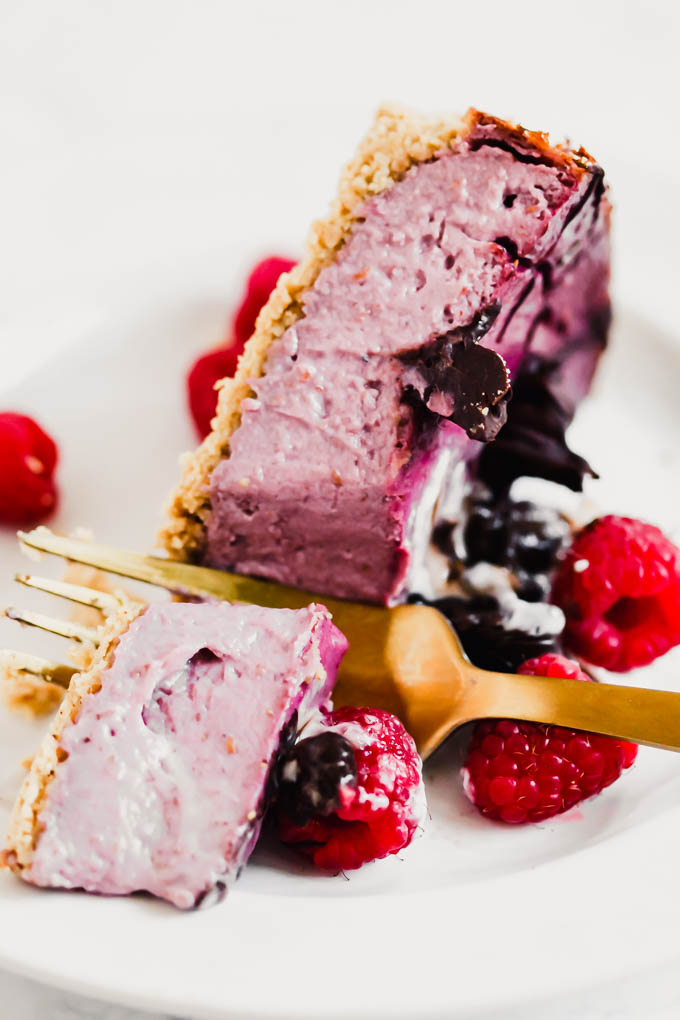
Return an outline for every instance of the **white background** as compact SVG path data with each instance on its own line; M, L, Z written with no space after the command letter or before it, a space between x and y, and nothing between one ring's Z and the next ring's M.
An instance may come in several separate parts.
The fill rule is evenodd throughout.
M582 143L606 166L616 204L615 296L677 334L679 207L678 57L680 25L676 4L656 2L434 2L430 0L345 0L341 2L201 2L0 0L0 390L11 384L99 325L115 323L118 306L151 298L170 301L179 280L185 293L213 254L210 287L224 300L225 316L247 262L263 251L299 252L310 220L323 211L339 173L379 102L396 100L427 110L462 110L472 105ZM665 1019L680 1013L680 979L667 969L574 1000L543 1004L536 1013L555 1020ZM130 1017L131 1013L46 992L18 978L0 976L1 1015L15 1018ZM46 946L62 933L39 932ZM209 346L217 337L200 338L197 346Z

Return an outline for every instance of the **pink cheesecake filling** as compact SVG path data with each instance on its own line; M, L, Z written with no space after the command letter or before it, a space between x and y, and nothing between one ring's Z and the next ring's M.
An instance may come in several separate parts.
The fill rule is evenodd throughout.
M259 834L269 774L285 727L301 723L328 700L347 643L322 606L296 611L221 604L176 604L150 605L121 638L111 667L101 674L101 691L86 697L75 723L64 731L60 746L69 757L59 764L40 815L42 827L27 880L43 886L85 889L99 893L123 894L144 890L184 908L198 904L209 892L222 893L246 861Z
M450 464L475 461L483 446L447 417L453 405L450 396L433 388L412 356L445 334L463 339L483 320L486 333L473 340L501 354L513 379L529 354L555 362L550 386L571 413L587 390L605 339L608 306L608 243L606 218L600 206L601 176L598 168L576 173L504 147L493 133L480 129L452 150L413 168L398 183L364 204L346 244L304 297L304 316L271 345L263 377L252 381L255 396L243 401L241 423L231 440L230 454L213 472L205 561L215 566L267 577L310 590L389 604L405 597L415 541L410 524L444 453Z

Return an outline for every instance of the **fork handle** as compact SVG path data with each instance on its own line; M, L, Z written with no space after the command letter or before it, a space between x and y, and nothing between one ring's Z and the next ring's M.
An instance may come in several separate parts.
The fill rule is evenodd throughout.
M680 693L601 683L587 683L573 679L540 677L494 673L473 669L469 677L473 681L469 704L472 718L511 718L573 728L612 736L636 743L669 750L680 751ZM475 711L476 700L480 704Z

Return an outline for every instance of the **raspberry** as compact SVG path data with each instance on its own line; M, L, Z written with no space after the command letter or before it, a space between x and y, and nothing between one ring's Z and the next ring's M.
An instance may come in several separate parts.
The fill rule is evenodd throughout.
M613 738L549 725L509 720L485 720L475 726L463 772L464 789L469 799L486 817L512 824L543 821L598 793L617 779L623 770L631 766L637 756L637 745ZM589 678L574 661L557 654L548 654L525 662L519 669L520 674L572 678L588 682Z
M311 858L317 867L334 872L358 868L364 863L396 853L408 845L424 821L425 803L420 760L412 739L397 718L382 710L344 707L325 715L330 732L340 737L353 748L356 765L356 779L350 770L342 768L341 777L334 795L321 804L316 814L309 814L309 804L303 804L305 820L295 820L284 809L285 801L278 803L278 826L281 839L296 846Z
M55 510L58 496L53 476L57 464L58 452L56 444L32 418L20 414L0 412L0 522L16 524L32 523L47 516Z
M216 349L199 357L193 365L187 378L187 386L189 407L199 435L203 438L210 432L212 420L216 413L218 396L214 385L222 379L233 376L236 370L239 356L242 352L246 342L252 334L259 311L267 300L280 275L295 265L294 261L276 256L271 256L259 262L251 272L246 285L246 292L234 318L234 338L230 345Z
M234 374L237 366L239 352L235 346L215 350L199 357L190 370L187 380L188 397L190 410L197 429L202 439L211 431L211 422L216 412L218 395L215 386L218 381Z
M548 653L526 661L519 666L517 672L523 675L530 675L563 678L578 680L584 682L591 682L591 677L580 668L579 663L560 654Z
M237 346L243 347L254 331L256 320L261 309L268 299L279 278L284 272L288 272L296 263L292 260L277 256L269 256L258 263L253 269L247 281L245 295L234 317L233 330Z
M657 527L638 520L610 515L595 520L576 536L556 574L551 599L562 608L566 616L565 643L570 650L592 663L614 671L623 672L648 664L680 642L680 551Z

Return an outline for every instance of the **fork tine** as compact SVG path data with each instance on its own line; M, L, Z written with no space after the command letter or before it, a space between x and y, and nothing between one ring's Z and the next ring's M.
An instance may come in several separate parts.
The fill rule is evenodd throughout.
M66 559L125 577L159 586L171 590L200 595L206 593L205 586L190 583L189 574L196 570L203 573L204 569L162 558L138 554L75 539L66 538L54 534L46 526L40 526L29 532L18 531L17 536L21 545L29 549L60 556ZM207 574L213 573L222 576L221 572L206 570Z
M90 643L96 646L99 642L97 630L70 622L64 621L38 613L18 610L14 607L7 607L2 615L21 624L34 627L80 643Z
M115 574L155 585L177 594L204 597L213 597L232 602L248 602L267 606L292 608L303 607L315 600L315 595L269 581L261 581L211 568L131 552L55 535L45 525L28 532L19 531L17 535L21 544L28 549L60 556L66 559ZM322 601L331 611L340 602L323 597Z
M21 653L10 650L0 649L0 667L25 673L41 678L46 682L53 683L64 688L68 688L71 678L78 671L73 667L64 664L40 658L29 654Z
M42 526L27 533L18 531L18 538L26 548L61 556L66 559L112 573L158 586L182 597L192 596L215 598L230 602L249 603L272 608L303 608L314 602L321 602L329 611L342 631L349 629L351 645L354 633L365 634L369 618L375 626L388 627L392 610L384 607L366 606L340 599L317 594L274 582L231 573L213 568L135 553L54 535L48 528Z
M100 592L91 588L62 581L25 574L16 574L14 580L19 584L81 604L98 610L107 616L115 613L120 606L120 602L114 595Z

